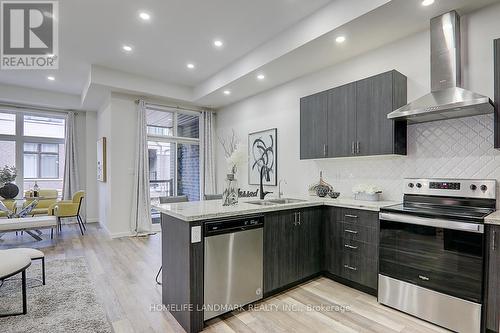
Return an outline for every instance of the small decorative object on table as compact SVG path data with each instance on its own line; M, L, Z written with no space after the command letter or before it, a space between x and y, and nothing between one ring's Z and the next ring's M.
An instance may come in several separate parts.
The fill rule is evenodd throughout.
M223 193L223 206L230 206L238 204L238 196L239 190L238 183L236 179L236 174L238 169L238 165L244 162L245 158L245 153L243 148L239 142L239 140L235 134L234 130L232 130L232 135L228 138L223 138L219 137L219 140L224 150L225 154L226 161L228 166L228 172L227 177L225 181L225 187Z
M333 199L335 199L339 197L340 196L340 192L337 192L331 191L327 193L329 194L328 195Z
M325 197L329 192L333 191L333 186L332 186L323 180L322 171L320 171L320 179L318 183L314 184L309 187L309 193L313 195L315 194L320 197Z
M361 184L354 187L353 188L354 199L356 200L371 201L380 201L382 192L377 186L364 184Z
M10 167L5 164L4 168L0 169L0 196L5 199L12 199L16 197L19 193L19 189L16 184L12 183L16 179L17 175L17 171L15 167Z

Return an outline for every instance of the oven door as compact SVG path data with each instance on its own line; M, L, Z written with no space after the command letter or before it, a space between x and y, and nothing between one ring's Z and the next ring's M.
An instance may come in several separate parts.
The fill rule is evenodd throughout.
M380 229L379 270L380 274L439 292L482 304L484 226L480 224L425 218L411 215L380 212Z

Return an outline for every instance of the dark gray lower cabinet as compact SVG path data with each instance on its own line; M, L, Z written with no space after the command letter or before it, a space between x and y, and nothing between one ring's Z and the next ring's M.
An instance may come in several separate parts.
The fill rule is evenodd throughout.
M282 211L266 214L264 228L264 293L265 295L318 273L321 271L322 253L321 251L322 247L321 230L322 222L322 208L310 208L308 209Z
M500 39L496 39L494 42L494 102L495 106L494 121L494 147L500 150Z
M486 229L487 236L486 237L486 256L487 260L486 269L487 269L486 294L485 300L486 304L486 327L489 332L499 332L500 310L500 226L488 225Z
M325 269L328 273L353 282L373 290L377 290L378 266L378 213L376 212L342 208L329 208L326 214L324 229L324 246Z

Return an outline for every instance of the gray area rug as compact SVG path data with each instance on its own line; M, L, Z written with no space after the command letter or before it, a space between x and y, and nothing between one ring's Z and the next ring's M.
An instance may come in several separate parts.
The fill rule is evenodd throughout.
M98 303L96 293L90 280L87 266L84 258L46 261L46 286L41 285L40 281L29 279L27 283L28 313L24 315L0 318L0 332L7 332L112 332L112 329L106 318L104 308ZM0 290L0 313L22 312L21 279L20 274L13 277L20 279L6 280ZM41 279L41 265L38 260L33 262L27 271L28 278L36 278Z

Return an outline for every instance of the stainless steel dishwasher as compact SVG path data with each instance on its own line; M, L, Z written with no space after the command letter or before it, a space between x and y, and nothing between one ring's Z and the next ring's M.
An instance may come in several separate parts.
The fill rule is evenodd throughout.
M204 321L233 310L237 306L243 306L262 298L263 276L263 216L257 216L245 218L228 219L205 223L204 231Z

